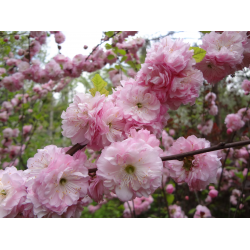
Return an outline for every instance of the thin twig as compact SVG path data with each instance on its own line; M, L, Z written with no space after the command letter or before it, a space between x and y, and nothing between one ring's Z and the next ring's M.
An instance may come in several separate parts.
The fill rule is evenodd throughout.
M112 36L110 36L108 40L104 40L100 43L97 45L96 46L88 56L85 60L86 61L87 61L89 57L93 54L96 49L105 42L106 42L111 38L118 34L119 33L121 32L119 31L115 32Z

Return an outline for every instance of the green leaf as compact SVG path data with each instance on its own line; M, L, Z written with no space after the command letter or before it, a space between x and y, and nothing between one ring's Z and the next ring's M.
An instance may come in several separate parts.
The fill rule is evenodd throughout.
M231 208L230 210L233 212L237 211L236 210L236 208Z
M107 44L106 42L105 47L107 50L112 49L112 47L108 42Z
M111 54L106 57L108 58L106 59L111 60L115 58L115 56Z
M250 200L250 196L249 196L244 200L246 201Z
M189 210L188 214L191 215L196 211L196 208L192 208L194 209Z
M226 170L235 170L237 168L233 167L227 166L229 167L225 167Z
M174 199L174 195L172 194L167 194L167 199L168 205L171 205L173 203Z
M122 49L118 49L118 52L122 55L126 55L126 51Z
M94 88L93 88L89 90L92 95L92 96L96 96L95 95L97 91L101 93L99 94L105 94L107 97L109 93L105 88L106 85L107 87L107 82L105 82L99 74L97 74L91 79L94 85Z
M206 34L212 32L210 31L200 31L201 33Z
M127 56L123 56L121 60L121 62L125 61L128 57Z
M121 67L120 65L116 65L115 67L118 71Z
M109 31L105 33L106 36L110 37L114 35L114 31Z
M202 61L202 60L205 56L206 55L206 51L198 47L190 47L189 50L194 50L194 54L193 57L197 63Z
M242 180L243 180L244 177L242 172L237 172L239 173L235 172L234 175L235 175Z

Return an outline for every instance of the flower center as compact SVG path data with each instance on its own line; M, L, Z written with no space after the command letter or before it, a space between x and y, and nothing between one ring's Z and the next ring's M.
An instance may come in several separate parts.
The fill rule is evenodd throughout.
M68 181L64 178L61 178L60 180L60 184L63 185Z
M1 190L0 194L1 192L1 196L2 195L6 196L7 194L5 190Z
M208 68L212 68L212 67L209 63L207 66Z
M138 108L142 108L142 104L140 103L138 103L136 104Z
M111 122L108 124L109 128L113 127L112 126L112 123Z
M127 165L125 169L125 171L129 174L131 174L135 172L135 167L131 165Z
M184 157L184 163L183 168L187 171L189 171L192 167L192 161L194 160L194 156L187 156L189 157Z

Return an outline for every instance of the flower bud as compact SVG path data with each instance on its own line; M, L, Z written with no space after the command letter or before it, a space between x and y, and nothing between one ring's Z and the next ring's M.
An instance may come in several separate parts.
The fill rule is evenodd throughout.
M173 193L175 189L172 184L168 184L166 188L166 192L169 194L172 194Z
M218 196L218 191L214 189L213 189L209 191L209 196L212 198L214 198Z

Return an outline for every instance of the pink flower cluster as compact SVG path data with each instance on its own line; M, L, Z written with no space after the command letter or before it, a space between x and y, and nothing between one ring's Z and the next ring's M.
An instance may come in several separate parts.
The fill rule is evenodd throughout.
M206 56L201 62L196 64L196 68L202 71L204 78L210 83L214 84L221 80L228 75L232 74L236 71L249 66L250 62L250 42L247 36L247 32L241 31L243 32L231 31L225 31L220 34L213 31L209 33L204 35L202 39L202 44L200 47L206 51Z
M165 162L165 166L169 171L169 176L175 180L179 184L186 182L191 190L201 190L205 189L208 184L212 183L216 183L216 177L218 168L222 165L216 151L214 151L187 157L185 157L183 161L172 160ZM167 155L173 155L196 150L206 148L210 146L210 142L202 138L198 138L193 135L186 138L182 137L178 138L170 148Z
M193 104L199 95L199 90L203 83L203 77L201 72L194 68L196 61L192 58L193 54L193 50L189 50L190 45L178 39L174 41L171 38L167 37L156 43L147 51L145 62L142 66L136 77L136 81L142 86L149 87L151 92L154 92L157 97L162 104L165 104L172 109L175 110L182 104Z
M141 213L145 212L150 209L150 205L153 201L153 200L152 196L147 197L149 198L144 197L138 198L138 197L133 200L134 204L134 207L136 216L140 215ZM124 203L124 207L125 209L123 213L123 217L128 218L134 217L133 216L133 205L132 201L129 201Z

